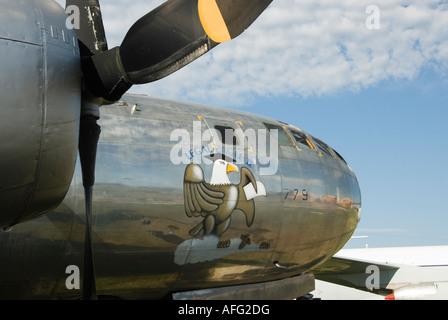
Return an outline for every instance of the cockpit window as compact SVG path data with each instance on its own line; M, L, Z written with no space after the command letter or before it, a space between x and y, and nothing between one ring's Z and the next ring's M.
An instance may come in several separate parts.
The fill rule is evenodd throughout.
M294 130L290 130L291 133L295 139L300 149L308 149L315 150L314 146L312 144L308 139L306 135L302 132L301 132Z
M291 140L290 139L287 135L283 127L267 123L264 124L271 133L271 130L277 130L278 132L278 143L281 145L289 145L289 146L293 145Z
M215 128L220 134L221 142L225 145L232 145L236 146L237 144L237 139L234 128L225 126L221 126L217 125Z
M333 151L346 165L347 163L343 157L335 150L333 148Z
M313 137L313 140L319 149L321 151L330 156L332 156L330 149L327 144L318 139Z

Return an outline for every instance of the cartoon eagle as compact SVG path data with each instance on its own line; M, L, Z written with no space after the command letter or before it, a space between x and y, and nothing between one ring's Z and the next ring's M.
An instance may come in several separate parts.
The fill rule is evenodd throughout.
M188 217L204 217L203 221L190 231L191 237L199 237L205 235L213 235L220 236L229 228L232 214L235 210L239 209L245 214L247 227L250 227L254 221L255 213L255 209L254 198L260 196L266 196L266 191L262 182L256 181L254 176L248 168L242 166L240 176L240 183L237 185L232 184L228 176L231 172L239 172L238 167L224 160L219 159L214 162L210 183L205 182L202 168L196 164L189 164L185 170L184 183L184 194L185 210Z

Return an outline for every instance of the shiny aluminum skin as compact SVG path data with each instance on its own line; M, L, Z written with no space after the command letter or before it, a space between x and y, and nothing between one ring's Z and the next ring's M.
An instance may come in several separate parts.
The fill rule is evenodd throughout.
M298 143L292 134L297 128L275 120L241 112L127 94L120 102L100 108L102 130L97 157L93 210L93 242L97 289L99 295L133 299L155 299L167 297L174 293L217 287L258 283L290 278L310 271L338 251L352 235L359 221L361 201L357 179L347 164L330 149L328 154L318 148L314 139L308 134L309 148ZM80 298L81 290L67 286L67 279L80 280L66 270L82 269L84 248L85 202L77 150L81 92L81 72L79 52L75 33L65 28L66 15L60 6L49 0L0 0L0 112L0 182L0 256L0 299L57 299ZM262 163L237 164L238 169L245 165L266 189L266 195L254 198L255 218L249 227L243 213L234 210L229 228L219 237L194 237L188 232L201 221L201 217L189 217L185 211L184 182L186 163L173 163L172 153L179 141L170 136L179 128L194 138L194 124L199 122L201 131L218 126L259 130L275 124L284 134L278 146L278 167L274 174L261 175ZM203 145L196 149L192 143L190 152L177 152L194 162L209 145ZM210 181L213 166L202 163L205 181ZM228 175L232 184L238 184L239 176L233 172ZM244 157L255 149L248 142L244 147Z
M81 87L80 56L75 32L66 28L66 14L56 2L45 0L0 0L0 136L0 227L8 227L22 221L32 219L48 212L62 202L71 182L74 169L78 140Z
M299 149L289 132L298 129L275 120L241 112L134 95L127 95L118 104L102 107L100 124L102 129L97 159L93 225L94 253L98 294L131 299L162 298L173 292L241 284L263 282L295 276L308 271L332 256L348 241L358 224L360 212L360 193L356 177L348 165L333 153L328 155L316 150ZM252 227L247 227L243 214L235 212L229 229L214 247L204 246L201 238L193 240L189 232L200 220L185 215L183 181L186 164L173 164L170 155L178 140L169 139L174 129L184 129L193 135L193 124L200 116L202 129L212 125L235 125L256 130L265 128L265 122L287 128L291 145L279 145L279 165L276 174L259 176L259 164L252 164L250 168L258 181L265 185L267 196L255 198L256 214ZM26 282L18 296L28 298L63 298L80 296L79 290L66 290L64 269L70 265L82 266L82 255L84 236L84 200L80 169L77 165L71 187L62 205L48 216L17 226L8 233L0 233L0 283ZM210 179L211 165L202 164L206 181ZM241 239L239 247L227 246L236 239ZM189 240L191 245L182 253L180 247ZM238 174L231 177L232 183L238 183ZM192 256L208 257L203 260L193 260Z

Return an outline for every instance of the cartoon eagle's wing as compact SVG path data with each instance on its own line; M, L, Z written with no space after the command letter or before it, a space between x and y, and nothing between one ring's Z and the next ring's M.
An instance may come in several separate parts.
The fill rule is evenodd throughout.
M245 214L246 218L246 223L249 228L252 224L255 216L255 206L253 198L248 200L244 189L247 185L252 184L257 193L257 183L255 178L251 171L245 167L242 167L240 173L240 184L238 185L239 193L239 199L236 208L240 210Z
M202 168L195 164L189 164L186 169L184 177L184 196L185 210L188 217L196 216L197 217L201 216L205 217L207 214L217 210L224 201L223 201L225 194L222 192L210 189L209 185L205 182Z

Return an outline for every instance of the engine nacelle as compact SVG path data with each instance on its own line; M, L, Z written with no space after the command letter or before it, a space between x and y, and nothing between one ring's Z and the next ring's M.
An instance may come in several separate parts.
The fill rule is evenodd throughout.
M79 48L75 30L66 29L67 15L61 6L52 0L0 0L0 94L0 227L6 227L44 215L59 205L65 197L72 179L77 155L81 97L81 73Z
M448 295L448 282L429 282L427 283L419 283L413 284L400 288L396 290L390 295L386 297L386 300L445 300Z

